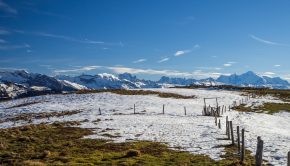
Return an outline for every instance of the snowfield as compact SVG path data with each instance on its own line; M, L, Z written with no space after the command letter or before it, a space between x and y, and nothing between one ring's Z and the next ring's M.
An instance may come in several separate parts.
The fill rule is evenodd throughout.
M164 89L148 89L150 90L174 93L191 96L194 95L198 98L190 99L161 98L154 95L138 95L134 96L126 95L120 95L109 93L85 94L53 95L40 96L8 101L0 103L0 119L4 119L22 113L31 113L81 110L82 112L78 114L58 118L54 117L49 119L34 119L33 123L61 121L78 121L87 120L81 123L81 127L94 129L96 134L87 137L94 138L100 138L111 139L117 142L136 140L147 140L167 143L170 147L191 152L195 154L205 154L216 160L220 160L220 155L224 153L222 148L216 148L216 146L230 144L229 140L219 140L216 138L226 138L225 131L225 126L226 116L233 121L234 129L238 125L246 130L246 148L255 153L257 141L257 136L261 136L264 141L264 149L263 158L267 160L274 165L286 165L287 160L286 157L287 153L290 149L290 114L285 112L272 115L252 113L244 113L233 111L227 111L221 118L222 126L221 130L216 127L214 117L209 117L201 116L204 102L202 98L207 98L218 97L219 104L228 106L235 102L246 98L240 92L196 89ZM250 99L247 104L250 105L258 105L267 102L282 102L270 96L269 97ZM22 121L15 122L8 122L0 123L0 128L7 128L15 126L25 125L28 122ZM33 103L33 104L21 107L9 108L24 103ZM215 106L215 100L207 100L208 104ZM133 109L135 103L137 114L133 114ZM165 114L162 114L163 103L165 106ZM99 108L101 109L102 115L99 115ZM184 114L184 108L186 109L187 115Z

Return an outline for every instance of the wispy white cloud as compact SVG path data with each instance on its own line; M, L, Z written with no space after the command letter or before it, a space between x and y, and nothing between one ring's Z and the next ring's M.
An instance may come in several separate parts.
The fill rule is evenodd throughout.
M199 49L200 47L201 46L197 44L193 46L194 47L190 49L180 50L176 51L174 55L175 56L180 56L191 52L196 49Z
M232 66L232 64L228 63L224 64L223 65L223 66L228 67Z
M13 14L17 14L19 12L17 10L6 3L2 0L0 0L0 10L4 11L5 12Z
M250 35L251 38L261 43L269 45L284 46L288 46L286 47L290 46L290 45L286 44L280 43L275 42L263 39L254 35Z
M25 48L30 48L30 45L26 44L22 44L24 45L0 45L0 50L11 50Z
M163 69L159 70L155 69L145 69L135 68L120 66L86 66L82 67L71 69L54 70L54 73L58 74L63 73L77 73L94 70L99 69L112 71L110 72L118 74L125 73L138 74L153 75L168 76L177 77L196 78L198 79L212 77L212 78L216 78L223 74L224 75L230 75L226 73L212 72L206 72L201 70L197 70L190 72L186 72L175 70Z
M117 74L128 72L126 73L136 74L140 74L157 75L174 76L190 77L192 74L188 72L182 72L174 70L163 70L145 69L132 68L126 67L105 67L110 70L111 70L115 73L119 73Z
M230 67L237 63L238 62L232 61L230 61L222 65L225 67Z
M7 42L7 41L3 39L0 39L0 44L8 43Z
M10 32L4 29L0 29L0 35L5 35L10 34Z
M49 70L54 70L53 66L48 64L40 64L39 66Z
M87 44L105 45L112 46L119 46L123 47L125 45L122 42L114 43L107 42L94 40L86 39L79 39L74 37L62 35L55 34L43 32L29 32L21 30L14 30L15 33L26 35L31 35L43 37L59 39L67 41L80 43Z
M64 15L59 14L46 11L36 9L32 8L23 8L30 11L36 14L49 16L54 17L60 18L63 19L71 20L73 19L69 17Z
M68 69L54 70L55 73L77 73L87 71L95 70L99 68L102 68L102 66L84 66L84 67L72 69Z
M261 74L264 76L273 77L273 76L277 74L276 73L268 71L269 72L265 72Z
M193 16L187 16L183 18L176 22L177 25L183 25L181 26L187 25L191 23L195 20L195 17Z
M123 47L125 46L123 42L120 41L119 44L122 48Z
M0 67L0 71L11 71L20 70L29 71L25 68L16 68L10 67L4 68Z
M289 83L290 81L290 73L289 75L287 71L286 73L280 75L282 79L284 79L288 81Z
M107 67L107 69L109 69L113 71L115 73L119 73L117 74L128 72L126 73L136 74L140 74L155 75L170 76L179 77L196 78L198 79L212 77L212 78L216 78L223 74L226 75L230 75L226 73L209 72L205 72L201 70L196 70L192 72L185 72L174 70L160 70L146 69L142 69L123 67Z
M184 54L189 53L192 51L190 50L181 50L177 51L174 55L176 56L180 56Z
M222 70L222 68L220 67L196 67L197 69L208 70Z
M81 40L73 37L61 35L52 34L43 32L34 32L33 34L40 36L46 37L53 38L61 39L69 41L82 43L93 44L104 44L104 42L102 41L96 41L87 39Z
M141 63L147 61L146 59L140 59L133 61L133 63Z
M170 58L166 57L164 58L163 58L160 60L156 62L161 63L168 61Z
M281 67L281 65L277 64L275 65L273 66L275 67Z

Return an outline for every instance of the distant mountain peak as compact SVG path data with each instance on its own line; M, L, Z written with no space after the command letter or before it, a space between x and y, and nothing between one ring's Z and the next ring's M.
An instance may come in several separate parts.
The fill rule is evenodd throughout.
M249 71L245 73L239 75L233 74L229 76L221 75L218 79L217 77L216 81L219 82L229 85L240 86L262 87L266 87L282 89L288 89L290 86L290 85L287 81L280 78L272 78L264 76L260 76L252 71Z
M252 71L248 71L243 74L247 75L258 75Z

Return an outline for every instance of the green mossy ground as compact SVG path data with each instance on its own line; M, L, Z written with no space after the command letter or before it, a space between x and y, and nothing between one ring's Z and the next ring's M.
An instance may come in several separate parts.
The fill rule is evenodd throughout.
M278 98L283 101L288 102L290 101L290 90L286 90L270 89L253 89L251 90L244 90L244 92L258 96L263 96L270 95Z
M264 113L271 114L278 113L282 111L285 111L290 112L290 104L288 103L265 103L262 105L257 107L251 108L252 107L247 107L243 104L233 108L234 110L242 112L247 112Z
M94 133L91 129L85 129L77 127L72 127L70 126L80 124L77 122L69 122L65 123L57 123L49 125L45 124L33 125L4 129L0 129L0 165L29 165L27 166L36 165L41 166L46 165L150 165L154 166L163 165L178 165L183 166L192 165L196 166L229 165L240 165L236 147L234 146L225 146L225 150L226 154L221 157L226 158L220 161L215 161L204 155L198 155L169 149L165 144L153 142L140 141L136 142L116 143L108 142L107 140L93 139L83 139L83 137ZM253 165L254 159L247 150L245 165Z

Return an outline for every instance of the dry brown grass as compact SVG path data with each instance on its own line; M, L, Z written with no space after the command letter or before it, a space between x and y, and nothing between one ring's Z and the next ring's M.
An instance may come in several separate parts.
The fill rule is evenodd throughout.
M185 99L190 99L197 98L194 96L186 96L173 93L169 93L153 91L149 90L131 90L119 89L115 89L113 90L84 90L78 91L75 93L80 94L98 93L101 93L108 92L117 94L122 95L157 95L159 97L164 98L168 98Z
M32 121L32 119L42 119L46 118L55 117L68 116L80 113L82 111L78 110L73 110L75 111L69 111L53 112L48 112L32 113L22 113L15 116L6 118L7 119L0 120L0 123L2 123L10 121L21 121L19 120L28 121Z

